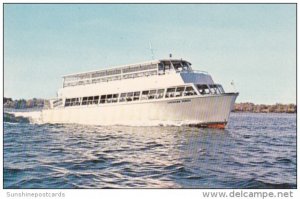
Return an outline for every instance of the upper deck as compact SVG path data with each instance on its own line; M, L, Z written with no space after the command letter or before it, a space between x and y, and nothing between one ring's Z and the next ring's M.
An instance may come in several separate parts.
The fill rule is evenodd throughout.
M99 83L104 82L115 81L125 79L138 78L147 76L162 75L173 73L185 72L190 73L194 72L191 67L191 63L187 61L180 59L166 59L162 60L155 60L147 62L135 64L121 66L108 69L80 73L63 76L64 81L63 82L63 88L67 87L83 85Z

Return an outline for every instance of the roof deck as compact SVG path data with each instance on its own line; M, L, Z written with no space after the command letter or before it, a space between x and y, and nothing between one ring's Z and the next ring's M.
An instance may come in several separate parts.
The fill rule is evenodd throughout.
M96 83L113 81L132 78L138 78L148 76L159 75L163 75L167 74L171 72L192 72L191 63L184 60L171 59L167 60L155 60L143 63L127 65L101 70L87 72L74 74L63 76L64 81L63 82L63 87L77 86L81 85L92 84Z

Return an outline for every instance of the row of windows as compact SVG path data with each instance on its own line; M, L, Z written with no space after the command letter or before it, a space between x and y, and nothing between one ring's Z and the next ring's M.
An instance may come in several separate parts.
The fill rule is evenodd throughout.
M65 106L75 106L84 105L99 104L123 102L129 102L134 101L145 100L160 99L164 97L165 89L155 89L151 90L145 90L141 92L140 91L132 92L117 94L118 93L98 96L94 96L84 97L83 96L82 101L80 104L81 98L70 98L66 99L65 104ZM167 98L185 96L196 95L196 93L192 86L182 86L180 87L168 88L166 91L165 97Z
M66 99L65 104L66 108L68 106L76 106L80 105L80 103L79 98L72 98L70 99Z
M225 92L222 86L217 84L211 85L207 86L209 85L205 85L203 84L201 85L197 85L197 87L201 95L212 94L220 94L225 93Z
M99 96L91 96L87 97L83 97L82 100L82 105L83 105L98 104L99 98Z
M62 105L63 104L63 100L61 99L56 99L58 100L54 100L53 103L53 107L58 107Z
M195 90L190 86L185 86L187 87L181 86L183 87L178 87L168 88L165 95L166 98L179 97L183 96L187 96L196 95L197 94Z
M110 103L125 102L129 102L143 100L148 100L166 98L173 98L185 96L192 96L197 94L192 86L180 86L176 87L172 87L165 89L156 89L140 91L123 93L119 94L117 93L98 96L93 96L78 98L68 98L65 102L65 106L77 106L82 105L103 104ZM218 85L196 85L201 95L210 94L219 94L224 93L222 86Z

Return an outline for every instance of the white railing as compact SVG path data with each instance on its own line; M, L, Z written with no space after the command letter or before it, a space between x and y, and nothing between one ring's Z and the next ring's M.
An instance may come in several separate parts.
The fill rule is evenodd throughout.
M157 75L157 70L150 69L148 70L140 71L128 73L124 73L120 74L107 76L101 77L96 77L83 80L79 80L71 81L64 82L63 87L68 87L82 85L97 83L102 82L106 82L119 80L126 79L137 78L147 76Z
M204 74L208 75L209 73L205 71L197 70L192 70L193 73L197 73Z

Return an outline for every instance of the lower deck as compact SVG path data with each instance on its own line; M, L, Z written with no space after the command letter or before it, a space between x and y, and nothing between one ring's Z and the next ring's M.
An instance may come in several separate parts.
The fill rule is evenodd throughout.
M55 109L45 109L42 113L42 120L46 123L72 123L98 125L148 125L163 124L172 125L180 123L181 124L223 124L224 128L228 120L230 112L238 94L236 93L232 93L228 94L204 96L192 96L183 98L158 100L148 102L130 103L117 103L109 105L64 107Z

